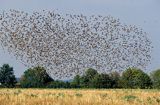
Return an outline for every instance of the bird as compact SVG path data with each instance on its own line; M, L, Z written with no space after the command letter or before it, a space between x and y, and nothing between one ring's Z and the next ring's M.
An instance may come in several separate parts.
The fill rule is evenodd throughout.
M152 44L146 33L140 28L136 27L136 25L131 25L121 24L120 19L109 16L104 16L98 15L86 16L82 14L78 15L72 14L67 14L63 15L54 11L47 11L28 13L23 11L13 10L3 11L0 15L0 42L1 46L8 49L8 51L14 54L16 58L21 60L26 66L31 67L35 66L40 65L44 66L49 74L54 79L63 79L65 78L72 79L76 74L83 75L86 69L90 67L94 67L100 72L109 72L113 70L122 71L126 68L132 66L137 66L143 68L149 63L151 58Z

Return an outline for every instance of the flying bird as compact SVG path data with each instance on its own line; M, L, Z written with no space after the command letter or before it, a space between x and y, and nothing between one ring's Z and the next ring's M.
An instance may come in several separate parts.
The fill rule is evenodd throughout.
M109 72L113 70L121 71L128 67L132 67L145 68L150 61L151 55L150 57L152 46L151 42L147 36L147 33L133 25L126 25L121 23L120 20L115 18L111 16L107 16L95 15L89 16L69 14L63 15L58 13L54 11L47 11L28 13L21 11L11 10L6 12L0 13L0 42L2 47L7 48L9 52L14 54L17 59L21 59L23 64L29 67L37 66L41 66L45 67L50 76L55 79L65 79L63 78L71 79L77 74L81 75L85 73L85 69L94 67L98 72L104 73Z

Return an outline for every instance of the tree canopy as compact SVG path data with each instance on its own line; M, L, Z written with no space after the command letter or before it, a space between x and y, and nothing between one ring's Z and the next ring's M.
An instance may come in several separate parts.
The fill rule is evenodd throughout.
M14 74L13 67L10 67L9 64L3 64L2 68L1 66L0 69L0 82L2 86L12 88L10 87L14 87L16 83L17 82Z
M136 68L128 68L127 70L123 72L121 79L121 83L122 87L127 88L151 88L152 84L152 82L149 76L141 70Z
M38 67L31 68L24 72L24 74L21 78L20 82L21 86L27 88L31 87L36 88L45 87L45 85L48 85L46 84L50 82L54 80L48 75L46 71L43 67L37 66Z
M156 70L151 73L151 78L153 82L153 87L159 89L160 89L160 69Z

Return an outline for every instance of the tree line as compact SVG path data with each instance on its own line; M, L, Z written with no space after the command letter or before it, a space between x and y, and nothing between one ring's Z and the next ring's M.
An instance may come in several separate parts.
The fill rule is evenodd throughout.
M50 77L47 73L44 67L37 66L37 67L30 68L24 72L19 81L18 82L14 74L13 67L10 67L9 64L3 64L1 68L0 66L0 87L14 88L16 87L23 88L93 88L98 89L102 88L107 89L117 88L136 89L138 88L143 89L152 89L152 88L156 89L160 89L160 69L153 71L148 75L148 74L144 72L140 69L136 68L129 68L125 70L121 73L114 71L115 72L105 73L98 73L97 70L96 70L92 68L88 68L83 75L76 75L73 79L73 80L64 81L60 80L55 80Z

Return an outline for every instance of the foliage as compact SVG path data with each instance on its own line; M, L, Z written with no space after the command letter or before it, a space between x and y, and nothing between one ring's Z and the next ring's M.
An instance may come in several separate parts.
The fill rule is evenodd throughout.
M0 82L3 88L4 87L10 87L8 88L14 87L16 83L16 79L13 71L13 67L10 67L9 64L3 64L2 68L1 66L0 69Z
M141 70L136 68L128 68L127 70L123 72L121 79L121 83L123 84L121 84L123 88L151 88L152 84L152 82L149 76Z
M114 88L119 88L120 86L120 74L118 72L114 71L110 73L109 74L111 81L112 79L111 87Z
M107 74L96 74L92 80L91 83L92 83L92 87L95 88L111 88L112 82L112 81L109 75Z
M9 64L5 64L1 67L0 68L0 81L1 85L0 87L18 87L20 86L24 88L69 88L144 88L152 88L152 87L156 88L160 88L160 69L152 72L151 74L151 78L145 73L141 70L136 68L129 68L122 73L122 77L118 72L115 72L115 71L108 74L103 74L105 73L100 74L94 69L90 68L86 70L85 74L81 76L80 75L76 75L72 81L65 82L60 80L57 80L55 81L49 76L44 68L39 66L32 68L30 68L24 72L24 74L21 78L19 83L16 83L16 79L13 72L13 68L8 65ZM14 85L17 84L17 86ZM153 85L152 83L153 80Z
M153 82L153 87L159 89L160 89L160 69L157 70L152 72L151 74L151 78Z
M80 88L80 84L81 78L79 75L76 75L71 83L71 87L74 88Z
M0 105L21 105L21 103L25 103L28 105L160 105L160 94L159 90L154 90L146 89L148 90L138 89L133 89L135 90L127 89L80 89L0 89Z
M20 81L21 87L28 88L33 87L31 88L36 88L45 87L46 84L54 80L47 74L46 70L42 67L38 66L38 67L31 68L24 72L24 75L22 76Z
M92 84L91 83L92 80L97 73L98 75L98 72L94 69L90 68L86 70L85 74L81 77L80 82L81 87L87 88L91 87Z
M59 80L55 80L57 81L53 81L49 83L46 87L49 88L70 88L70 83L68 82L61 81Z

